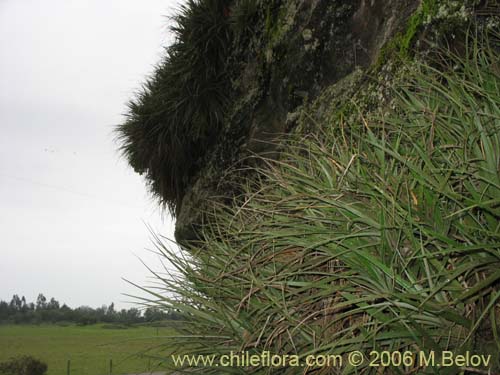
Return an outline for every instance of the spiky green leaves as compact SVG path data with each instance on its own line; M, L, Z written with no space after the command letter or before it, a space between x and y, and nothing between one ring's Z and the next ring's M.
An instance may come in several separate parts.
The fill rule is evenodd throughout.
M363 114L348 124L339 121L325 123L320 133L288 140L279 160L263 160L268 167L256 170L257 176L243 185L244 193L231 204L216 204L201 232L203 239L181 252L168 249L158 240L158 249L176 269L168 279L157 273L157 289L151 289L156 303L180 310L186 319L177 323L178 334L165 341L165 348L178 353L205 354L227 354L231 351L247 350L256 354L266 350L281 354L298 354L302 359L309 354L344 354L353 350L424 351L452 350L456 355L468 350L486 355L498 353L500 330L500 225L500 179L500 98L497 51L485 47L486 43L479 41L460 59L447 53L446 60L451 63L443 72L427 66L419 66L399 90L398 108L382 118ZM197 368L204 374L239 373L267 374L272 370L284 374L297 374L297 368L244 368ZM446 369L424 368L418 365L389 370L398 373L458 373L463 370L456 367ZM379 373L377 368L350 368L346 365L339 373ZM499 356L492 358L493 372L500 367ZM331 369L323 368L317 373L331 373Z
M175 35L175 42L167 49L165 57L144 85L140 93L130 102L126 121L117 128L122 151L135 171L145 176L154 195L174 212L180 203L190 180L197 172L203 164L206 153L213 145L220 129L228 97L228 81L226 75L226 61L231 38L228 19L228 11L229 1L211 0L191 0L182 6L174 19L174 26L170 28Z

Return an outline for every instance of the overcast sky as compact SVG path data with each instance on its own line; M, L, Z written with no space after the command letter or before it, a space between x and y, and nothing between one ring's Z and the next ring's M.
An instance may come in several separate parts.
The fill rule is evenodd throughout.
M33 301L40 292L73 306L88 305L95 307L114 302L120 307L130 307L122 293L140 293L121 279L125 278L144 285L149 274L137 257L141 258L154 268L159 265L159 259L145 250L152 247L146 223L159 233L173 238L173 226L169 218L163 218L156 204L148 195L142 178L134 173L120 157L114 139L113 128L123 120L127 102L162 56L163 49L170 41L168 16L180 0L0 0L0 299L9 301L14 293Z

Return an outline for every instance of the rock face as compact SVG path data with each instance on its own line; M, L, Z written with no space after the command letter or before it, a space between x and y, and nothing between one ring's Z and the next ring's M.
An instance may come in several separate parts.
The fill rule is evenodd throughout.
M193 239L196 233L196 226L202 222L201 213L208 197L227 195L231 190L224 179L224 171L238 160L255 153L273 152L270 144L278 135L289 131L294 127L297 116L296 110L303 104L316 98L325 88L334 84L351 73L357 68L368 68L377 61L382 47L398 33L405 29L407 20L419 6L419 0L338 0L334 1L316 0L289 0L279 1L255 2L252 15L247 13L241 22L249 24L245 29L235 31L230 58L230 77L232 84L232 101L224 122L223 130L219 136L214 147L205 156L205 164L191 181L177 211L176 237L178 241ZM236 13L243 1L232 6L231 11Z
M410 0L400 1L363 0L354 14L352 18L351 28L354 36L354 41L358 47L359 53L359 65L366 67L376 61L380 51L383 47L396 33L404 28L409 17L414 13L419 2Z

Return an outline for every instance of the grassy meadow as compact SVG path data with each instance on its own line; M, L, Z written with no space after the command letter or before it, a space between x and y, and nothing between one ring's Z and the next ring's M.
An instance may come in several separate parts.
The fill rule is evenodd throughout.
M150 369L154 369L155 361L143 355L147 349L158 345L161 337L169 334L170 328L139 326L128 328L119 328L111 326L99 325L80 326L72 325L65 326L53 325L0 325L0 362L19 355L31 355L47 363L48 367L47 375L56 375L67 374L67 360L71 361L71 375L90 375L109 374L110 358L113 363L113 374L128 374L136 372L144 372Z

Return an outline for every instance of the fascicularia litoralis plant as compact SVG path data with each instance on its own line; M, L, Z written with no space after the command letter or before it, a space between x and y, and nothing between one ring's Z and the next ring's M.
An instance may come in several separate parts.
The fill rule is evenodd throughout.
M134 99L129 102L126 120L117 130L122 152L136 172L144 175L152 193L174 214L185 192L186 186L202 165L206 151L214 144L223 119L228 99L228 80L226 74L226 60L231 41L231 34L229 24L229 0L188 0L172 19L174 23L171 29L175 36L175 42L166 49L165 57L148 79Z
M398 107L383 116L360 114L360 121L317 123L316 134L293 137L285 141L279 159L265 159L266 168L256 168L257 179L241 183L244 193L232 202L215 204L201 233L200 241L182 251L170 250L158 239L158 251L170 264L173 276L156 275L157 285L149 290L153 303L168 309L177 309L184 319L176 322L175 333L163 343L165 366L172 366L169 353L196 355L227 355L231 352L298 354L302 360L309 354L344 355L354 350L371 351L442 353L445 349L462 355L468 351L491 356L490 373L497 373L500 366L500 225L500 98L498 52L487 42L477 39L463 58L448 52L444 55L451 64L442 70L419 63L396 92ZM193 367L188 371L206 374L294 374L301 373L336 374L380 374L380 368L369 367L367 360L362 367L272 369L263 365L245 368ZM415 363L388 369L383 373L408 374L450 374L467 373L467 368L456 366L438 368Z

